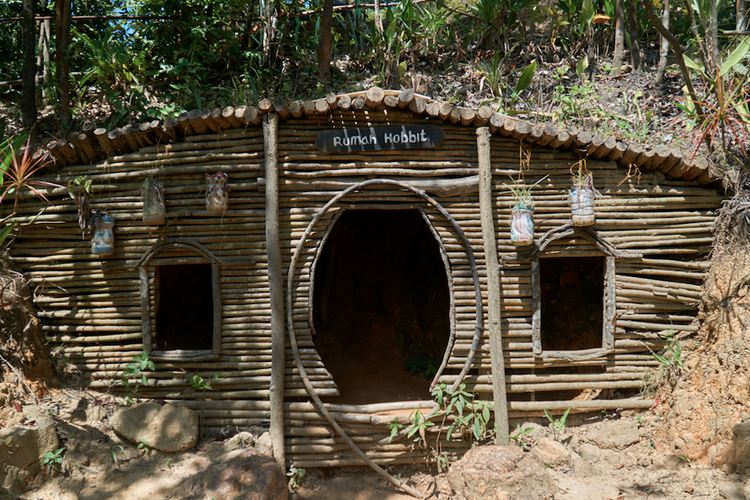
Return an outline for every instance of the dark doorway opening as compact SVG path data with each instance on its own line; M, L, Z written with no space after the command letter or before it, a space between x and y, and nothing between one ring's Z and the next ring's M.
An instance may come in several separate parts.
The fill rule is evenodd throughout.
M418 210L346 210L336 222L322 251L314 272L313 315L316 348L339 388L341 395L333 400L353 404L430 399L429 384L443 358L450 334L450 299L446 272L437 241Z
M539 260L539 267L541 290L541 334L543 350L578 350L602 348L603 342L603 310L605 257L574 257L570 258L545 258Z
M156 267L156 326L155 349L162 351L171 350L212 350L213 334L213 316L212 273L211 264L192 264L190 265L168 265Z

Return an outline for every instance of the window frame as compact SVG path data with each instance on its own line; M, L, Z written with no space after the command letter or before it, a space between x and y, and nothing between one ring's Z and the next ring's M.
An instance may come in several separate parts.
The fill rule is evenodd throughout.
M141 298L141 312L143 348L153 360L168 360L198 361L218 358L221 354L222 346L223 317L221 293L221 262L207 249L202 244L182 238L158 243L149 249L141 258L137 264L139 271ZM212 301L213 311L212 336L212 348L201 350L171 350L161 351L153 348L153 338L155 323L152 319L151 297L155 294L156 290L152 290L149 274L154 268L173 264L165 264L155 265L150 262L160 252L172 248L178 248L190 250L198 254L204 261L196 264L211 264Z
M534 357L541 358L576 360L585 360L603 357L614 351L614 337L616 322L616 249L598 235L592 228L578 228L566 225L556 230L552 230L539 240L539 244L533 252L530 260L531 266L532 304L532 348ZM542 346L541 327L541 285L539 259L542 258L544 249L553 241L573 238L578 237L593 243L600 255L605 257L605 264L603 288L603 311L602 346L598 348L579 350L562 351L544 350ZM566 257L562 254L563 258L577 258L574 256Z

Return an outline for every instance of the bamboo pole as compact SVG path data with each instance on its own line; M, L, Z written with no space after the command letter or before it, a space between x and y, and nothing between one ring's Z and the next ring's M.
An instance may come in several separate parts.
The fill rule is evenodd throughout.
M490 350L493 378L493 395L496 432L495 445L507 445L509 441L509 433L507 410L507 399L504 382L505 374L503 350L500 324L502 320L500 281L500 273L497 255L492 209L492 176L490 160L489 128L480 126L477 130L477 148L479 168L479 200L482 231L487 273L488 293L488 325L490 341Z
M279 232L278 157L277 148L278 114L266 114L263 120L265 157L266 161L266 244L268 255L268 266L269 286L271 298L272 362L272 374L270 390L271 414L271 425L270 429L274 456L277 463L284 470L286 466L284 444L284 377L285 359L284 346L285 342L284 321L283 283Z

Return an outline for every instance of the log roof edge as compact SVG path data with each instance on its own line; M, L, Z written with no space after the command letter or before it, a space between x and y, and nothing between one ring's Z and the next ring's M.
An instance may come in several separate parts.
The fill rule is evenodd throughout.
M324 98L312 101L262 100L258 108L251 105L191 111L166 120L162 123L156 120L112 130L98 129L69 134L67 138L49 142L45 147L51 154L57 167L86 163L94 163L105 159L138 151L140 147L183 142L188 135L208 133L260 124L263 114L277 112L281 120L305 118L315 119L338 110L358 109L353 102L359 97L369 109L379 111L393 109L465 126L489 126L491 133L514 138L527 144L574 152L588 158L614 161L623 168L637 167L642 170L659 170L669 177L695 181L700 184L709 184L721 179L711 171L706 159L665 146L650 148L586 131L560 130L551 124L536 124L496 112L485 106L478 109L459 107L411 92L373 88L366 90L341 94L330 94Z

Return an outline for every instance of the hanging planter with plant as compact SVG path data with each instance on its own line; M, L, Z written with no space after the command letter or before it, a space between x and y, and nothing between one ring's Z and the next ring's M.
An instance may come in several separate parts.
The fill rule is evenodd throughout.
M569 192L572 220L574 226L589 226L595 223L594 201L596 193L593 183L593 174L585 169L585 163L582 167L579 162L578 172L573 174L572 183L572 187Z
M165 203L163 189L163 184L161 180L154 179L149 176L145 180L142 188L143 204L143 222L150 225L157 225L164 224L166 220L166 216Z
M113 230L114 226L114 220L107 212L95 210L93 211L90 223L92 228L91 242L92 254L105 256L114 254L114 245L115 243Z
M84 231L89 227L89 220L91 215L90 204L90 196L92 193L92 181L86 176L79 176L68 181L68 189L70 197L75 200L77 208L79 228Z
M228 196L226 187L227 181L227 175L220 171L213 174L206 174L207 189L206 192L206 210L210 213L222 213L226 211L228 206Z
M512 210L510 232L512 244L518 246L527 246L533 244L534 238L534 223L533 219L534 203L531 194L533 188L547 178L547 175L531 186L526 186L523 176L516 180L511 177L513 185L503 185L509 189L513 197L514 203Z

